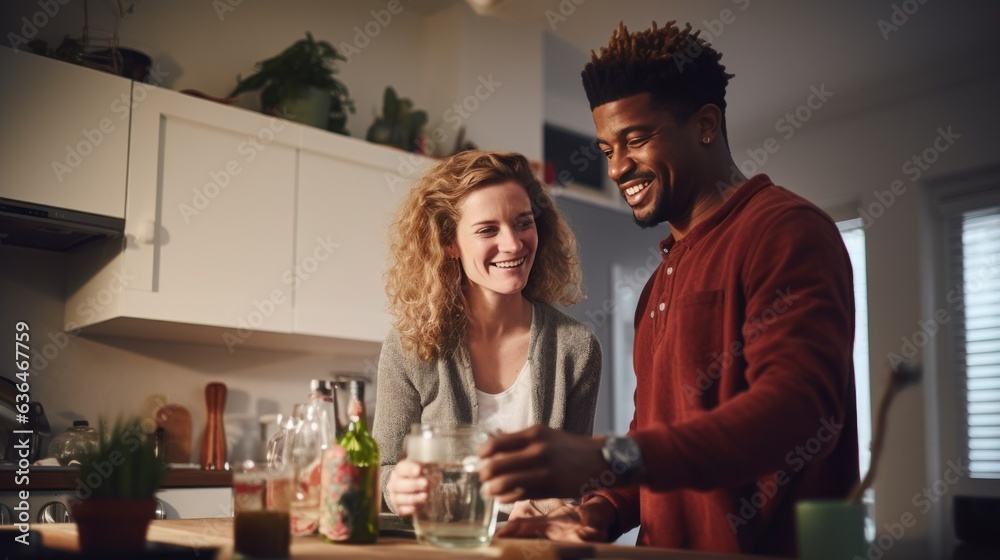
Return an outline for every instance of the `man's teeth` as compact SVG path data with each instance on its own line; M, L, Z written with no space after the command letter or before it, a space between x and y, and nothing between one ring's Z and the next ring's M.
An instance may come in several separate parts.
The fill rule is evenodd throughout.
M516 260L510 261L501 262L493 263L495 267L504 268L513 268L519 266L524 263L525 259L524 257Z
M625 190L625 194L629 196L635 195L643 190L649 186L650 182L645 182L640 184L636 185Z

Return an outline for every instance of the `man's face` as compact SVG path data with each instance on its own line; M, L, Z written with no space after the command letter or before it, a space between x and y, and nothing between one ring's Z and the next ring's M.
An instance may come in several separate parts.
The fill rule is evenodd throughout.
M675 221L689 214L694 205L698 175L703 155L698 148L699 136L694 117L684 124L678 124L667 108L654 108L651 103L651 94L643 93L599 106L592 111L599 145L608 159L608 175L617 184L622 195L632 209L636 222L642 227L652 227L665 221Z

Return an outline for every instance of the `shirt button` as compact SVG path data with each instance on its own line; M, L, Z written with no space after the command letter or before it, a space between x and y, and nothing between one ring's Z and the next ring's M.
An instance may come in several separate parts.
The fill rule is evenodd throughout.
M666 271L668 275L671 275L674 269L672 268L674 267L668 267Z
M660 311L664 311L665 307L665 303L661 302L659 305L659 309Z
M653 318L655 317L655 311L651 311L650 313L650 317Z
M663 250L664 254L668 254L669 253L669 249L665 248Z

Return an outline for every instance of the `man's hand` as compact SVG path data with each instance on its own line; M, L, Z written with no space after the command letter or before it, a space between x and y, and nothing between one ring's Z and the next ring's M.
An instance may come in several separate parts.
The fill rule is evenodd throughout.
M540 500L526 500L515 502L514 506L509 515L508 520L512 520L520 518L543 516L548 514L557 509L564 507L566 505L561 499L552 498Z
M543 516L524 517L511 520L496 533L499 538L542 538L561 541L592 542L605 542L609 540L609 533L617 516L612 505L603 498L596 497L579 506L564 505Z
M536 425L523 431L494 437L487 441L480 450L480 456L488 461L479 473L487 493L498 497L502 503L510 503L518 500L554 497L579 498L584 493L583 489L595 490L591 486L594 480L600 480L601 474L610 468L603 458L602 452L603 438L592 438L552 429L542 425Z

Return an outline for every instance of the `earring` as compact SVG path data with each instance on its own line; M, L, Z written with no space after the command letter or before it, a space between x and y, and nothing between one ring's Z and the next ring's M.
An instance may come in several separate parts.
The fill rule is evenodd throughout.
M707 144L711 143L712 139L709 137L705 137L702 139L703 143Z

